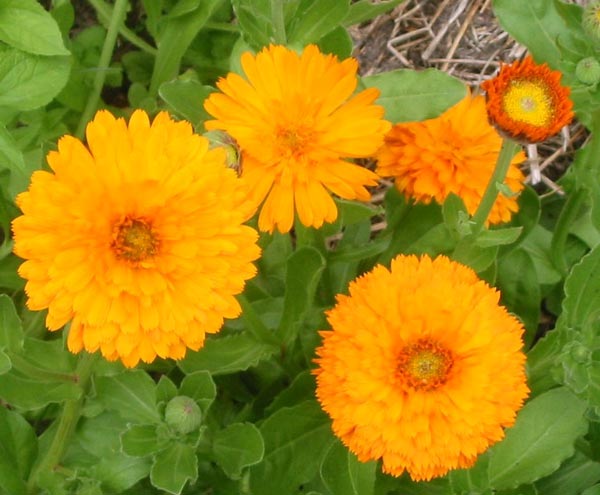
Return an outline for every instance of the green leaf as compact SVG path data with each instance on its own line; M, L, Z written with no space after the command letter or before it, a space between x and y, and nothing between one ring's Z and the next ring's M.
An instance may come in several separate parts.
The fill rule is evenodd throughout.
M232 0L232 5L244 39L252 48L259 49L267 45L272 41L273 35L271 8L271 4L270 0Z
M359 0L352 3L348 12L343 22L345 26L349 26L367 21L392 9L405 0L392 0L382 1L378 3L374 3L370 0Z
M339 26L321 38L317 43L317 45L320 49L322 53L335 55L342 60L351 56L353 47L353 41L347 30L343 26Z
M156 455L150 474L150 479L153 486L169 493L177 495L181 493L187 481L195 481L198 474L198 463L194 449L191 445L179 443L174 443L167 448Z
M128 419L136 423L159 423L161 418L156 406L156 385L147 373L141 370L129 370L114 376L96 378L96 389L98 398L107 409L118 412L124 419Z
M160 450L165 446L165 442L159 439L155 425L130 425L128 429L121 436L121 444L123 452L129 456L140 457L145 457L154 453Z
M12 363L9 357L4 351L0 350L0 375L2 375L6 373L12 369Z
M530 255L522 249L516 249L500 259L498 265L497 285L501 291L503 304L507 306L510 311L518 315L524 323L527 331L525 336L526 346L531 344L537 331L540 317L541 294L536 272Z
M162 375L160 378L156 388L156 393L157 403L161 402L166 403L170 401L174 397L177 395L177 386L166 375Z
M9 178L6 188L11 200L15 198L17 194L25 190L29 183L29 175L26 170L23 155L19 149L12 135L8 132L4 126L0 125L0 170L5 169L9 171Z
M567 327L578 327L588 320L591 315L598 312L598 307L597 298L600 293L600 246L598 246L581 259L579 263L573 267L568 277L566 278L564 287L565 297L563 301L563 311L556 326L563 325Z
M147 477L150 473L150 460L128 456L119 452L115 452L109 457L102 458L93 468L92 473L94 478L100 481L105 489L104 493L123 493L139 481Z
M0 349L18 352L23 349L24 337L21 320L17 314L13 301L6 294L0 294Z
M320 470L321 477L324 483L331 493L337 495L373 495L376 475L377 462L361 462L340 442L336 441L331 446L324 458Z
M555 268L551 261L549 248L552 236L550 232L538 224L533 228L528 236L522 242L521 247L527 251L533 261L540 285L551 285L556 283L561 280L562 276Z
M304 402L293 407L280 409L262 423L260 429L265 445L265 455L262 462L250 468L250 490L253 495L266 495L294 493L298 486L314 477L318 470L322 457L328 449L330 444L333 440L329 418L324 414L316 401L312 400Z
M478 273L482 272L492 265L496 261L498 250L498 246L490 247L480 247L467 241L466 242L458 244L451 258L470 267Z
M278 410L284 407L292 407L307 400L314 398L316 385L316 381L310 370L304 370L296 376L290 385L289 385L279 393L265 410L265 415L269 415Z
M341 23L348 13L350 0L301 0L293 16L290 16L286 27L287 39L288 43L295 44L302 46L317 41L325 35L330 32Z
M7 107L22 110L31 110L49 103L61 90L67 82L70 70L70 59L66 57L48 57L29 54L12 47L0 45L0 107Z
M580 494L582 495L600 495L600 484L597 484L587 489Z
M382 93L377 101L385 108L386 118L394 123L403 122L420 121L436 117L465 97L466 93L466 86L461 81L446 74L436 69L429 69L418 71L407 69L402 69L364 77L361 82L367 87L376 87Z
M265 448L263 440L259 430L252 423L234 423L219 431L215 434L212 447L214 459L229 477L235 479L240 478L243 468L256 464L262 460Z
M493 5L494 11L502 27L518 41L526 46L537 59L548 62L552 67L557 67L561 59L561 54L557 44L559 35L569 33L566 24L554 6L554 1L544 0L530 0L526 1L516 0L494 0Z
M159 88L159 95L169 106L175 113L191 122L194 127L198 127L201 123L209 117L208 113L204 110L203 103L206 97L216 91L213 87L203 85L195 80L183 80L179 79L177 80L163 83Z
M216 376L234 373L240 371L244 371L251 367L255 366L262 360L274 354L277 350L274 346L260 342L247 333L242 333L223 337L209 338L202 349L196 352L188 351L185 358L177 363L179 368L184 372L188 374L198 370L205 370Z
M64 46L61 33L53 17L36 0L3 0L0 4L0 41L18 49L32 54L49 56L58 55L70 55Z
M450 471L448 477L454 494L480 494L489 493L489 479L488 474L489 456L487 452L478 457L475 465L468 469L459 469Z
M555 471L563 461L574 454L574 442L587 431L588 424L584 417L587 405L566 388L562 387L546 392L527 403L519 413L515 425L507 430L505 439L490 449L489 477L491 486L496 489L508 489L533 482Z
M279 334L283 342L288 345L292 343L301 327L307 314L313 306L315 292L325 265L325 260L319 251L309 246L305 246L295 251L288 259L283 313L279 327Z
M209 372L205 371L196 371L185 376L179 389L179 395L185 395L195 400L198 404L205 415L216 396L216 386Z
M545 495L579 495L586 488L600 481L600 463L592 461L589 457L577 451L574 456L566 460L557 471L535 483L538 493Z
M11 465L16 474L22 479L26 479L37 455L38 446L35 432L28 422L19 414L9 410L4 407L0 407L0 463L7 465ZM2 477L0 474L0 486L2 486Z
M13 368L7 373L0 378L0 396L7 404L27 410L32 410L41 408L51 403L58 403L68 400L74 400L79 398L82 392L81 388L75 383L71 382L49 381L45 382L38 379L29 379L24 377Z
M213 11L222 0L203 0L194 11L185 15L168 19L164 27L161 31L155 63L149 92L153 95L157 94L159 87L165 82L177 76L184 53L210 17Z
M485 230L478 235L475 241L475 245L482 248L486 248L491 247L510 244L514 243L520 236L523 230L523 227L507 227L502 229Z

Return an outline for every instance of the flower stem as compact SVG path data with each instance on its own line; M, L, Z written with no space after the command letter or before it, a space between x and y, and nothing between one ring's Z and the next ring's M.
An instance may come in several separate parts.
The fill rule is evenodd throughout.
M99 62L92 89L85 108L83 112L75 135L82 140L84 136L86 125L91 119L97 108L101 93L105 80L108 68L110 64L120 26L124 21L128 0L116 0L113 9L105 40L102 49Z
M499 192L498 185L503 183L511 163L512 159L520 145L509 139L504 139L502 145L496 164L494 171L489 181L486 189L479 205L472 219L472 232L473 236L477 236L482 230L496 200Z
M246 323L248 331L260 342L274 345L279 347L280 343L273 333L263 323L258 314L250 302L246 299L245 295L241 294L236 297L242 309L242 317Z
M63 409L56 429L50 445L44 456L31 472L27 485L27 492L33 495L38 493L37 486L38 477L42 473L56 468L69 444L69 441L74 431L81 414L81 410L84 402L88 383L92 373L94 362L95 364L98 355L85 353L80 358L75 373L78 377L79 384L82 389L82 395L77 399L73 400L69 400L64 403Z
M550 252L553 265L565 276L568 272L568 266L564 256L565 252L565 247L570 228L579 213L587 195L587 191L582 188L577 188L570 194L564 207L561 212L555 227L551 243L551 248Z
M271 10L273 25L273 34L275 42L282 45L286 44L287 40L285 26L285 22L283 6L284 3L283 0L271 0Z
M133 45L150 55L156 55L157 49L138 36L131 30L127 28L123 23L119 27L119 34ZM107 3L102 0L87 0L93 7L101 18L108 21L112 16L112 8Z

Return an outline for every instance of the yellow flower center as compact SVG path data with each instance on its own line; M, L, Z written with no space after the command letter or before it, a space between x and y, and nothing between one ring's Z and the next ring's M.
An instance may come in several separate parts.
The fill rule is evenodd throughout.
M152 229L150 222L142 218L133 218L127 217L122 221L114 226L113 233L113 240L111 246L117 257L123 259L133 262L141 262L156 254L158 250L158 240Z
M554 110L553 99L547 87L543 81L517 80L510 84L502 99L503 109L510 118L516 121L531 125L540 127L547 126L552 120Z
M426 339L420 339L415 343L404 347L400 353L398 361L398 371L402 379L409 385L418 390L432 390L437 388L441 385L446 382L450 370L453 364L453 360L449 351L439 344Z
M288 156L297 156L305 152L313 137L313 131L305 126L293 125L282 126L276 131L277 141L281 148L283 153Z

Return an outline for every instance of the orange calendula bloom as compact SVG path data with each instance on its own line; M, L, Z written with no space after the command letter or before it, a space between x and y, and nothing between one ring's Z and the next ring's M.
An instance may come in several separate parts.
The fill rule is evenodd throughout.
M302 224L319 228L324 222L333 222L337 216L337 209L330 192L346 199L370 200L370 195L365 186L376 186L377 174L344 159L372 156L381 144L390 124L383 119L384 108L373 104L380 92L373 87L353 95L357 85L357 62L353 58L339 62L335 56L322 54L316 46L310 45L300 54L283 46L268 46L256 55L247 52L242 55L241 62L245 77L231 73L216 84L223 93L214 93L205 101L205 109L216 119L205 122L207 130L224 130L237 141L242 153L242 177L249 186L252 200L257 209L263 202L259 217L259 229L272 232L276 228L283 233L291 229L296 211Z
M468 96L438 117L420 122L396 124L385 138L385 143L376 156L378 161L377 172L382 176L394 176L396 188L407 197L423 203L430 203L433 199L441 205L450 193L460 196L471 216L476 211L495 167L502 144L502 139L493 127L488 123L484 96ZM518 210L517 195L524 187L524 177L517 165L526 159L522 150L513 159L504 183L516 194L509 197L499 193L488 218L488 223L494 224L509 221L513 213Z
M51 151L47 157L52 172L38 171L33 174L29 189L16 198L23 215L13 221L14 252L26 260L19 268L19 274L26 279L27 306L33 310L49 309L45 324L53 332L69 322L68 348L73 352L99 350L109 360L120 359L128 367L160 357L181 359L188 348L196 350L202 347L206 334L219 331L224 318L236 318L241 310L234 296L242 291L246 280L256 274L252 261L258 258L257 231L243 224L252 214L243 185L233 170L227 168L223 149L209 150L207 139L193 133L190 123L174 121L163 111L151 123L144 111L135 111L128 123L100 110L87 128L87 147L75 137L65 136L58 141L58 151Z
M526 382L521 323L499 304L500 294L478 278L471 269L442 256L435 259L400 255L392 261L390 270L380 265L351 283L348 295L338 295L336 306L326 315L333 330L321 332L323 343L317 350L317 398L332 419L334 432L361 461L383 459L383 471L399 477L406 469L413 480L426 480L446 474L451 469L471 467L480 453L504 437L504 428L511 426L529 392Z
M572 110L573 104L569 97L570 89L560 84L562 73L549 68L547 64L536 64L529 55L522 61L517 61L509 65L503 65L497 76L482 83L482 88L487 92L487 109L490 121L502 132L515 140L533 143L545 140L557 133L565 126L570 123L574 115Z

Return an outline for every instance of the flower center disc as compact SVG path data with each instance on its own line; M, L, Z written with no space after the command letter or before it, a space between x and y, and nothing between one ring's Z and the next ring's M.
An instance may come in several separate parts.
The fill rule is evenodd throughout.
M453 360L449 351L438 344L425 339L421 339L414 344L407 346L401 351L398 362L398 371L402 379L409 385L418 390L432 390L437 388L441 385L446 382L450 370L453 364Z
M115 226L113 234L113 239L111 247L117 256L119 258L134 262L141 262L156 254L158 250L158 241L153 231L149 222L143 219L139 218L134 219L126 217L123 221Z
M504 110L509 117L515 121L521 122L535 126L542 127L547 125L552 121L553 111L553 102L552 98L543 82L529 81L525 81L521 80L512 82L503 96L502 102Z
M278 142L281 147L284 154L290 156L288 155L296 156L304 152L311 141L312 137L312 131L301 126L291 126L280 127L276 132Z

